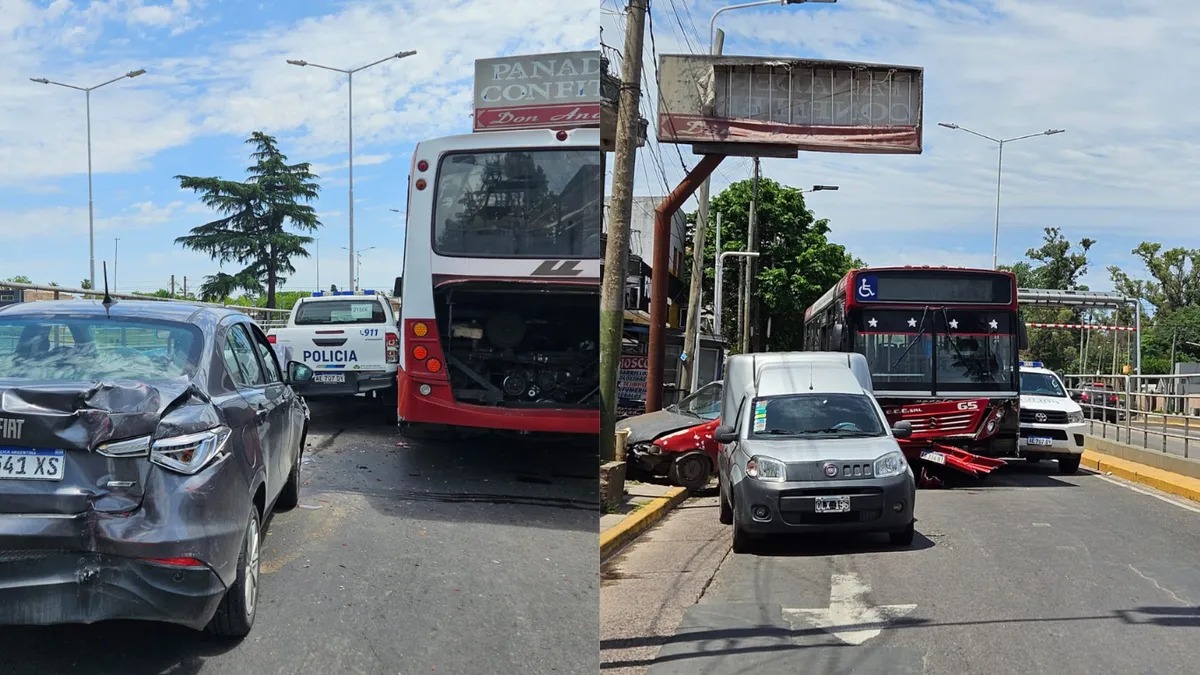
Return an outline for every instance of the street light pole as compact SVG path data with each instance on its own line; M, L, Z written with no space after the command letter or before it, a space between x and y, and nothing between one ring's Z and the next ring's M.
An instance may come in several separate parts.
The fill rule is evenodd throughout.
M714 308L714 328L716 333L720 336L722 327L723 287L723 278L724 261L726 257L732 256L736 257L755 258L759 256L759 252L735 251L727 251L719 254L717 258L716 269Z
M95 270L94 212L92 154L90 114L90 95L92 91L126 78L134 78L146 73L146 69L139 69L90 87L83 87L50 80L46 78L30 78L31 81L43 84L50 84L84 92L85 96L85 107L87 138L88 199L89 219L89 280L92 290L96 288Z
M309 62L304 60L288 59L287 64L303 67L310 66L347 75L348 79L348 138L349 160L348 164L349 172L349 205L348 209L349 225L349 277L351 290L358 287L355 270L354 237L354 193L353 170L353 74L382 63L394 59L402 59L416 54L415 49L396 53L363 66L351 69L342 69Z
M375 249L375 245L367 248L360 249L351 253L352 259L356 259L357 263L357 277L361 279L361 256L363 252ZM351 290L355 291L359 290L358 284L351 288ZM340 247L345 250L351 250L346 247Z
M114 239L114 265L113 272L112 289L114 292L118 289L116 284L117 274L118 248L120 239L119 237Z
M993 269L998 269L998 244L1002 167L1004 145L1011 142L1041 136L1048 136L1063 133L1064 129L1047 129L1046 131L1009 138L1001 139L992 137L969 129L954 123L938 122L939 126L954 130L960 130L987 140L997 144L998 150L996 201L994 224Z

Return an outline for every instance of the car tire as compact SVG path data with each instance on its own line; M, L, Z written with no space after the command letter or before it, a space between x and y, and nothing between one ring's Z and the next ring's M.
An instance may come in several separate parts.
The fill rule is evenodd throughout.
M895 546L900 546L907 547L911 546L914 540L915 532L915 521L910 521L904 530L889 533L889 539L891 544Z
M299 504L300 476L305 441L302 437L299 451L294 465L274 504L274 511L286 511L296 508Z
M1060 474L1069 475L1076 474L1079 468L1081 459L1080 455L1073 455L1069 457L1062 457L1057 460L1059 471Z
M260 518L256 508L252 508L241 551L238 558L235 582L228 588L207 628L211 634L224 638L243 638L248 635L254 623L258 605L258 596L260 572L261 536Z
M395 386L379 391L375 401L380 407L381 413L381 422L393 426L397 426L399 422L398 413L398 390Z
M741 525L735 513L732 518L732 551L736 554L746 554L752 552L754 543L751 536Z
M685 488L690 492L695 492L707 486L711 477L711 464L706 456L697 452L691 452L683 455L675 459L671 464L668 470L668 476L672 483Z
M733 511L731 506L724 496L723 491L719 491L719 522L723 525L729 525L733 523Z

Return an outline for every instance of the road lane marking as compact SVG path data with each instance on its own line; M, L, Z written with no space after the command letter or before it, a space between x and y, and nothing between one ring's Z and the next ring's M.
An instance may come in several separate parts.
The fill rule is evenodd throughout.
M1200 513L1200 507L1178 501L1177 500L1139 487L1127 482L1111 478L1097 473L1097 477L1105 481L1160 500L1186 510L1196 513Z
M829 606L825 608L809 609L782 608L783 617L792 625L792 630L801 630L813 625L832 634L845 644L860 645L879 635L888 623L904 616L916 608L917 604L870 606L866 599L871 589L856 573L832 574Z

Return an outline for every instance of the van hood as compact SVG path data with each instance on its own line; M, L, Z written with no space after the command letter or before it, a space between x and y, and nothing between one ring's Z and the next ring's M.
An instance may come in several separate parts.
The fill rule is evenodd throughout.
M865 462L873 461L890 452L900 452L900 447L892 436L848 438L838 438L830 435L820 438L811 439L806 438L752 439L739 441L740 450L748 455L759 455L773 458L785 463L818 462L828 461Z

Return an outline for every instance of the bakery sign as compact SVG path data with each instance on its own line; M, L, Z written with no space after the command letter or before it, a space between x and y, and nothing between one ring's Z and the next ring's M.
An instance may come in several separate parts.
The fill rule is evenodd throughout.
M474 131L490 131L520 129L557 129L600 126L601 59L599 50L516 56L476 60L474 87Z

